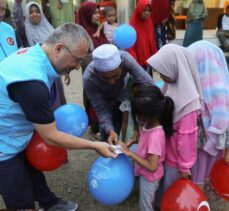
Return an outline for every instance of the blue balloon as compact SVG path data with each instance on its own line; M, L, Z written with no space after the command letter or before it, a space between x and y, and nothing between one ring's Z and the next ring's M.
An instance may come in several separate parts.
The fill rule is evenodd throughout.
M55 110L54 114L56 122L57 129L60 131L79 137L83 136L83 134L87 131L88 125L88 117L84 109L80 106L76 104L67 104L62 106L61 106L56 110Z
M158 88L162 89L164 84L164 81L163 80L159 80L155 82L155 84Z
M107 158L101 157L97 158L91 167L88 176L88 188L92 196L100 203L106 205L116 205L120 203L126 199L129 195L133 189L134 183L134 168L133 164L129 158L125 154L121 153L116 159L111 158Z
M137 35L135 30L131 25L127 24L122 24L115 30L114 37L114 44L120 49L128 49L132 47L135 44Z

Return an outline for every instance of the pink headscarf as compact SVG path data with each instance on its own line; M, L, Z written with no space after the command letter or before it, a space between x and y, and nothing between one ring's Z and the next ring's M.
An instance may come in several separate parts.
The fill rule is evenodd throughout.
M161 48L158 52L147 60L147 61L155 70L164 75L170 78L176 82L172 83L166 83L167 87L165 95L171 97L175 103L174 116L174 122L176 122L184 116L189 113L193 111L201 109L201 104L200 102L203 98L198 72L198 68L196 63L191 53L185 48L177 45L171 44L167 44Z

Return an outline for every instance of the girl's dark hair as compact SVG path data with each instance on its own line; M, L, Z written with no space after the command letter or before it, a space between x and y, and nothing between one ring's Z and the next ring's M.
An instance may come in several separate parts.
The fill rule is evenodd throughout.
M104 8L103 15L106 16L108 12L115 10L116 10L115 7L111 6L108 6Z
M174 104L173 100L169 97L168 96L164 96L161 91L157 86L151 85L153 86L139 86L139 89L134 93L132 98L131 101L131 105L133 120L135 128L138 128L137 117L141 117L145 119L153 119L157 120L158 119L161 125L162 125L165 132L166 137L172 136L173 132L173 118Z

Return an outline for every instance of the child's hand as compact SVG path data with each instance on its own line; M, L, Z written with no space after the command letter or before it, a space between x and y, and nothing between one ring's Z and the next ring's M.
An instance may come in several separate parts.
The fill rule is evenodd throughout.
M189 178L191 174L188 172L180 172L180 174L181 178L185 179L189 179Z
M119 142L119 146L120 145L122 149L121 149L124 154L129 155L130 152L126 143L123 142Z
M100 36L100 31L97 31L94 35L93 33L93 37L99 38Z
M137 143L136 140L130 139L126 144L128 148L132 146L132 145Z
M225 161L227 164L228 166L229 164L229 148L226 148L225 150L224 157Z

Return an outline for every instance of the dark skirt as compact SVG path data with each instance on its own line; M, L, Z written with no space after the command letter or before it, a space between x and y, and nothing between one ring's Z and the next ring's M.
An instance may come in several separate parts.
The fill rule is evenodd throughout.
M156 43L158 51L163 45L165 45L167 42L167 27L162 25L163 24L156 24L158 25L154 25L155 34L156 38Z
M186 47L187 47L193 43L195 42L203 39L203 20L201 19L199 19L194 21L188 22L187 27L186 33L185 34L183 46Z

